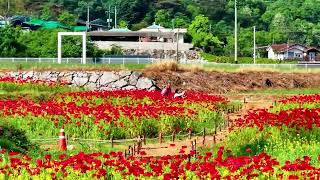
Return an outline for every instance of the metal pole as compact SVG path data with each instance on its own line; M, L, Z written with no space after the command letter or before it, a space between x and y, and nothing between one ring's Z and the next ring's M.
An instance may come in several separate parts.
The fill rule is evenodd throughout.
M254 27L254 54L253 52L254 60L254 64L256 64L256 28L254 25L253 29Z
M117 27L117 7L115 5L115 30Z
M90 12L89 5L88 3L87 10L87 21L86 25L87 27L87 31L89 31L89 28L90 24L89 26L90 22Z
M111 6L109 5L108 18L108 26L109 30L111 26L110 24L110 22L111 16L110 18L111 14Z
M62 46L62 36L58 31L58 64L61 64L62 52L61 50Z
M83 54L83 57L82 64L86 64L86 52L87 48L86 41L86 34L84 34L82 35L82 39L83 43L82 41L83 49L82 47L83 51L82 49L83 53L82 51Z
M237 0L235 0L235 5L234 3L235 7L234 6L235 10L235 56L234 54L235 58L234 56L235 62L236 63L238 63L238 58L237 60L238 56L237 58L238 54L237 49Z

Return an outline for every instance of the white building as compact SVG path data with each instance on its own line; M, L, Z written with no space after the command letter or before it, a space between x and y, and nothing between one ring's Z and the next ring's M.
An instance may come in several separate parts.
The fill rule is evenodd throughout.
M295 59L300 61L301 62L307 62L305 63L311 62L320 61L320 51L316 48L312 47L308 47L300 44L273 44L267 48L268 54L268 58L271 59L276 60L280 60Z

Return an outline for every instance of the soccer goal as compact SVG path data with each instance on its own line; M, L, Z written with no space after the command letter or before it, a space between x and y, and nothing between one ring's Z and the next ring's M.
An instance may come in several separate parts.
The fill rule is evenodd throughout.
M58 32L58 63L61 64L62 60L62 36L82 36L82 59L81 63L84 64L86 64L86 32Z

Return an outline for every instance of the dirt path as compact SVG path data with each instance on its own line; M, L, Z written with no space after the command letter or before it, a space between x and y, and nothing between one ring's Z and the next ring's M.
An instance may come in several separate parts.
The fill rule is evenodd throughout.
M215 135L215 143L214 142L214 136L206 136L204 145L203 142L203 136L197 136L191 139L187 139L179 140L173 142L172 141L159 144L160 143L143 145L141 150L145 152L149 156L159 156L172 155L176 155L180 153L181 149L186 152L190 152L192 146L191 143L192 141L196 140L197 148L202 147L211 147L216 143L219 143L225 140L229 132L227 128L217 132L217 135ZM231 100L239 100L244 101L244 97L246 102L243 107L239 112L226 114L228 115L225 116L229 116L231 122L233 122L239 118L243 116L249 111L253 109L262 108L269 108L273 104L275 100L279 98L278 96L268 96L258 95L248 96L236 95L238 96L233 96L227 97Z

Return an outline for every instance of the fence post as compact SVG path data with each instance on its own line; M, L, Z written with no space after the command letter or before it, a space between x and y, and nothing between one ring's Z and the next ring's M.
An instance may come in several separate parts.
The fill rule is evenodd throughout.
M131 155L131 146L129 144L128 149L128 155Z
M176 141L175 140L175 131L173 131L172 136L172 142Z
M110 140L111 142L111 148L115 147L114 146L113 136L112 135Z
M137 64L140 64L140 58L137 58Z
M69 62L69 58L67 58L67 65Z
M196 139L194 141L194 148L195 154L197 152L197 148Z
M202 144L204 145L205 144L206 130L204 127L203 132L203 139Z
M160 131L159 136L159 142L161 145L162 141L162 133Z
M14 58L12 58L12 62L14 62Z
M127 150L124 150L124 153L126 159L127 157Z
M213 135L213 139L215 145L216 143L216 135Z
M27 56L25 59L26 63L28 62Z
M143 142L145 146L146 144L146 135L143 135Z
M189 129L188 134L189 139L191 139L192 135L192 131L193 130Z
M41 63L41 58L39 56L38 61L39 59L39 63Z
M123 58L123 65L125 65L125 58Z
M134 142L133 149L133 155L135 155L136 148L136 144Z
M108 59L108 62L110 65L111 61L110 56Z

